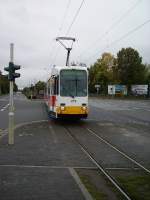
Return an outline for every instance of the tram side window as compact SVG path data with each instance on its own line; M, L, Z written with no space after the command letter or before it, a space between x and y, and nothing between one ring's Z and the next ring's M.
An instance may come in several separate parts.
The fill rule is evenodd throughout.
M54 95L58 95L59 91L58 93L59 89L59 77L58 76L54 78Z
M58 75L57 77L53 77L51 83L51 95L58 95L59 87L58 89L59 84L58 80L59 81Z
M48 97L50 94L50 82L48 80L46 88L46 93Z

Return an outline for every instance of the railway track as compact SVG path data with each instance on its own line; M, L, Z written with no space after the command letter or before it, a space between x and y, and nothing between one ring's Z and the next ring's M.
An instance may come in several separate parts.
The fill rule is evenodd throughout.
M68 135L78 144L81 149L97 167L104 175L114 186L127 200L131 200L130 196L127 193L112 176L108 174L106 170L102 167L94 157L91 152L90 153L86 146L81 143L72 133L69 128L64 127Z
M104 175L114 186L127 200L131 200L131 197L129 195L116 180L115 178L110 175L107 171L108 170L104 168L94 156L94 153L90 150L88 148L84 143L83 145L83 141L81 142L79 138L77 138L73 132L72 132L70 127L63 126L67 132L68 135L79 145L81 149L89 158L97 167ZM150 174L150 170L145 167L140 163L138 162L134 159L118 148L105 139L99 135L94 131L90 128L84 126L81 128L87 129L85 130L97 139L95 140L100 140L98 141L102 142L110 148L117 152L118 153L126 159L132 163L139 168L143 170L148 174Z
M138 167L142 169L146 172L150 174L150 170L145 167L134 159L132 158L128 155L116 147L105 139L97 134L96 132L88 128L86 128L87 130L88 131L97 138L101 141L106 144L110 147L116 151L124 157L130 161L134 164L138 166Z

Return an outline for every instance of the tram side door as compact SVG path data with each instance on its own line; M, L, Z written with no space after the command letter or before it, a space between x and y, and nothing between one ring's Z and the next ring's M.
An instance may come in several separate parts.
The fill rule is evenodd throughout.
M58 94L58 76L54 76L52 77L51 78L51 85L50 89L51 87L50 92L50 110L53 112L55 112L56 102L56 97Z

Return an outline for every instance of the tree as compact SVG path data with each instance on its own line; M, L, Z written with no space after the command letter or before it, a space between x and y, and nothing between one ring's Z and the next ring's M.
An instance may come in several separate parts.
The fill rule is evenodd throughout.
M137 50L134 49L129 47L130 48L122 48L117 54L117 67L119 79L120 79L122 84L125 84L129 86L130 89L131 84L141 84L145 83L146 69L145 65L143 64L142 63L142 56L141 58Z
M7 94L9 91L9 82L7 77L2 74L2 72L0 72L0 94Z
M35 85L36 90L39 95L39 91L41 90L44 90L46 86L46 83L42 81L38 81Z
M106 92L108 83L112 82L113 80L113 68L115 63L115 59L113 55L109 53L103 53L101 58L98 59L96 63L92 66L90 67L89 72L89 91L91 92L95 92L95 86L96 84L100 84L101 86L101 90L104 92Z
M146 84L150 84L150 64L146 64Z
M0 72L0 94L5 94L9 93L9 81L7 76L3 75L1 71ZM14 83L14 91L16 92L18 89L18 85L17 87L16 83Z
M31 94L32 96L32 98L39 98L37 97L42 94L43 96L44 94L44 90L46 86L46 83L42 81L38 81L34 86L32 83L30 87L25 87L23 90L23 94L27 96L29 98L31 98Z
M18 87L14 81L14 92L17 92L18 91Z

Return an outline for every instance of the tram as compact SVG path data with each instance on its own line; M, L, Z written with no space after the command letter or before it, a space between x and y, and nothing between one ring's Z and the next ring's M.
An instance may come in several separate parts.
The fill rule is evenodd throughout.
M52 68L50 79L47 81L46 98L46 102L50 116L56 118L87 118L88 114L88 71L86 67L76 66L56 66Z
M70 66L69 63L69 58L70 52L72 49L73 42L75 42L75 38L67 37L57 37L55 41L59 41L62 46L67 50L67 53L66 66L55 66L52 68L51 75L48 81L47 80L46 97L46 102L50 116L54 118L87 118L88 114L88 71L86 67L80 66ZM66 41L67 40L72 41L72 45L68 48L63 42L64 40Z

